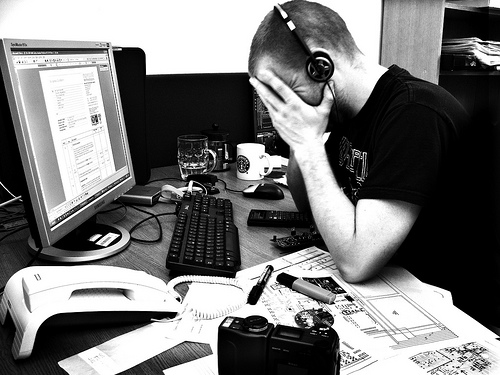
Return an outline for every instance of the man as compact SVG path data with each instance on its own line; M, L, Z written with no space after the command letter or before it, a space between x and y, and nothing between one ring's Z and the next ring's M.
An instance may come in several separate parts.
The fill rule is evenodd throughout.
M478 171L469 152L474 144L467 114L457 100L439 86L418 79L396 66L385 68L365 57L358 48L343 20L333 10L316 3L304 1L292 1L277 7L266 16L255 34L250 51L249 66L250 81L267 107L275 128L291 148L287 177L290 190L299 210L311 210L318 228L343 278L349 282L362 282L377 274L389 261L399 263L424 281L451 290L455 304L486 324L497 316L492 306L474 309L471 294L481 298L481 289L499 280L485 280L499 271L493 268L492 243L486 241L493 233L486 216L479 199L472 200L471 177ZM333 75L320 78L322 73L333 71ZM311 59L308 54L314 54L318 60Z

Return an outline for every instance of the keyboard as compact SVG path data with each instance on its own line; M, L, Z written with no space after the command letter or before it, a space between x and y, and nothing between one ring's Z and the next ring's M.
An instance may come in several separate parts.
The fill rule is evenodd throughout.
M167 256L166 265L168 269L190 274L217 276L234 277L241 263L238 229L233 222L232 202L228 199L218 198L196 192L192 193L186 192L177 207L177 219Z

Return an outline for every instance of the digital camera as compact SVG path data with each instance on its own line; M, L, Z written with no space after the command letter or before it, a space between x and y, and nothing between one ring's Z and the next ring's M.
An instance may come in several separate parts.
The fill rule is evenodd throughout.
M311 374L338 375L340 370L339 337L334 329L325 326L320 328L314 327L309 329L279 325L274 326L261 316L254 315L246 318L226 317L220 325L218 332L218 365L219 375L244 375L265 374L270 375Z

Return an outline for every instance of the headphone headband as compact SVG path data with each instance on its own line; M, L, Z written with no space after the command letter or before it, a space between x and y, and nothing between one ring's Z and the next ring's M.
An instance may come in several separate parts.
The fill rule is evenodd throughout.
M319 52L313 53L309 48L301 36L298 32L294 23L285 10L281 6L280 4L277 4L273 7L275 11L285 23L308 57L306 65L306 70L309 76L314 80L320 82L325 82L333 75L334 69L334 65L327 53Z
M310 58L314 59L313 53L312 53L305 42L297 31L294 23L289 16L283 9L279 4L276 4L274 8L276 12L277 13L278 13L294 36L301 46L305 52Z

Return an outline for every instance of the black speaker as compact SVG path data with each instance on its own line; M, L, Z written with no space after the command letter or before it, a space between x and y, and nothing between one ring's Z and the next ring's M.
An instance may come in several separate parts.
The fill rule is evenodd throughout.
M149 180L151 175L147 143L145 88L146 72L146 56L142 49L135 47L123 47L121 48L114 48L113 54L115 62L122 105L125 122L132 159L133 168L137 184L142 185L146 184Z

